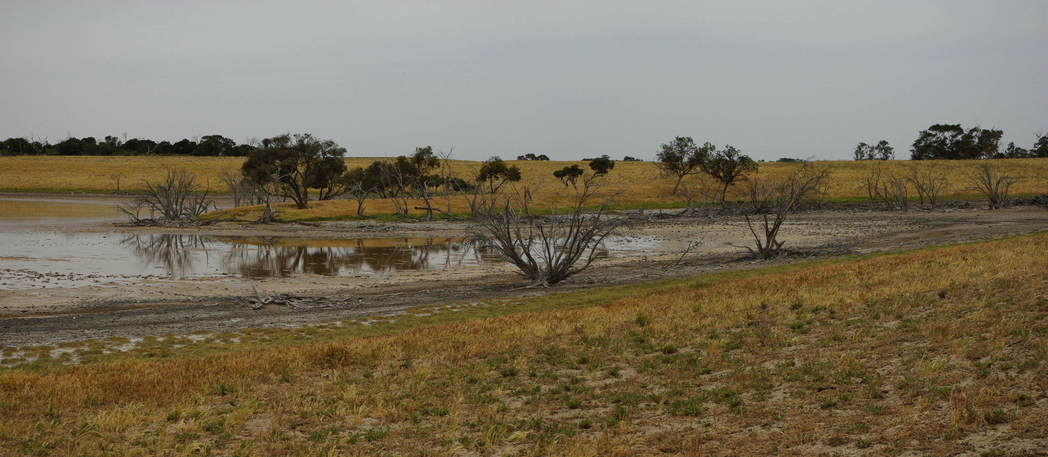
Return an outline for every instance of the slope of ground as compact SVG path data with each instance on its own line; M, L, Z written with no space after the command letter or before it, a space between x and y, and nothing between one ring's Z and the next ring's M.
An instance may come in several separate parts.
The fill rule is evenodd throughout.
M1041 233L1002 240L895 254L803 264L492 303L461 313L418 312L395 323L329 326L308 332L276 330L242 333L244 350L214 355L119 359L77 366L0 372L0 447L5 455L714 455L1036 455L1048 447L1048 255L1048 234Z

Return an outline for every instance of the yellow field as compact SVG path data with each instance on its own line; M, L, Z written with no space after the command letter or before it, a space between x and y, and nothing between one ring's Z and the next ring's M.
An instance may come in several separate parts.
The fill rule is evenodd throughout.
M0 191L39 192L111 192L117 190L114 175L120 175L122 191L142 190L144 181L160 179L167 168L182 168L195 172L202 183L220 191L224 190L218 176L222 171L236 171L242 162L241 158L189 157L0 157ZM683 197L670 195L674 179L662 176L651 162L618 162L606 181L600 195L601 199L617 205L650 205L683 201ZM988 161L966 161L928 162L894 161L883 163L847 161L824 162L832 170L827 198L856 198L867 197L862 181L871 166L878 165L899 173L906 173L906 168L936 165L950 168L952 181L947 193L951 195L974 195L966 178L976 165ZM576 162L544 162L512 161L522 169L524 180L506 191L517 192L526 185L534 192L536 206L566 206L570 195L552 175L552 171ZM1012 190L1018 194L1048 193L1048 159L1010 159L994 161L1010 173L1024 178ZM282 211L282 218L295 219L352 215L356 206L351 202L323 202L308 210L300 211L289 209ZM780 177L798 165L777 163L761 163L759 174ZM479 166L479 162L455 161L454 166L455 173L462 177L473 176ZM390 202L372 201L368 203L368 215L393 213L393 206ZM351 167L366 166L375 158L349 158L346 164ZM465 212L467 207L461 200L453 204L452 212Z
M1048 233L1010 239L851 260L829 261L491 303L456 313L422 310L369 326L353 323L295 330L273 328L214 336L197 344L185 338L148 339L129 354L103 355L97 346L71 347L86 363L77 367L40 363L33 367L0 370L0 455L119 455L123 456L260 455L313 456L344 455L510 455L533 456L738 455L1024 455L1023 450L1048 449L1048 286L1043 275L1048 269Z

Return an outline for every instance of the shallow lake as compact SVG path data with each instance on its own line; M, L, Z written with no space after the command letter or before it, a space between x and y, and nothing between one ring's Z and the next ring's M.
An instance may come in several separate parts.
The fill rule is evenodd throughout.
M478 253L476 249L458 240L437 238L417 239L394 238L345 240L202 236L192 235L35 232L11 233L0 233L0 245L4 246L0 260L0 289L35 287L65 287L85 283L99 283L136 278L179 279L183 278L232 276L252 278L287 277L296 274L343 276L411 270L445 269L478 265L495 258Z
M59 199L0 198L0 290L77 286L146 280L218 277L266 278L301 275L347 276L380 274L403 271L444 270L502 262L500 258L460 239L450 238L392 238L324 239L281 237L243 237L144 233L136 234L70 231L61 228L83 223L122 219L113 201L67 201ZM608 239L599 255L625 255L648 250L656 244L653 240L632 238Z

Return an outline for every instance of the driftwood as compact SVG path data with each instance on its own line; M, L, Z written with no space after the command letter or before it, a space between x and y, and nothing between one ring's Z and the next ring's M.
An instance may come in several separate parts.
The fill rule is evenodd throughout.
M702 246L704 239L700 239L696 241L691 241L682 251L679 257L676 261L665 268L667 270L674 268L682 264L686 256L693 250L701 246Z
M239 297L238 301L254 310L258 310L267 305L282 305L294 310L319 309L331 309L335 308L346 309L351 309L359 307L363 305L363 298L359 297L347 297L343 298L325 297L308 297L296 296L288 294L280 294L264 295L258 292L252 283L252 290L255 297Z

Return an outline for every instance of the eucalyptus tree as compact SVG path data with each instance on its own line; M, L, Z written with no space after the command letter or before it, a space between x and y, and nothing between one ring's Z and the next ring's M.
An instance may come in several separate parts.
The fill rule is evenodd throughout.
M712 153L699 165L702 171L714 178L723 185L719 197L722 206L726 199L726 194L729 187L747 173L756 171L758 167L756 162L733 146L727 145L723 150L712 149Z
M291 199L299 209L307 208L310 198L310 188L319 189L318 196L323 199L331 198L337 194L340 187L339 183L347 168L342 158L347 150L331 140L322 140L307 134L285 134L262 140L256 148L250 152L241 169L244 176L260 187L267 188Z
M716 148L711 144L706 142L702 147L696 145L692 137L675 137L673 141L660 145L660 149L656 156L655 165L665 174L676 178L672 193L676 194L682 181L686 176L700 172L700 165L707 160L711 151Z

